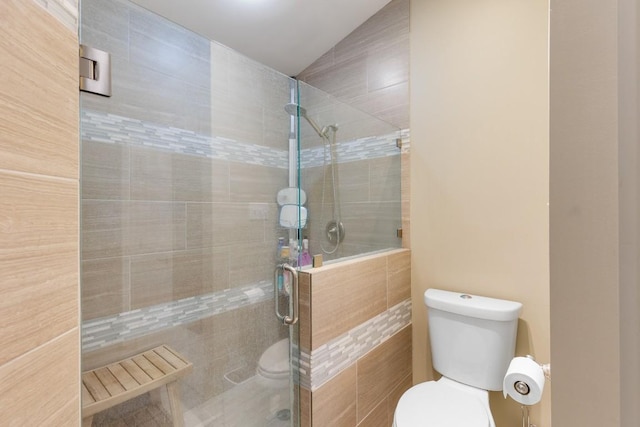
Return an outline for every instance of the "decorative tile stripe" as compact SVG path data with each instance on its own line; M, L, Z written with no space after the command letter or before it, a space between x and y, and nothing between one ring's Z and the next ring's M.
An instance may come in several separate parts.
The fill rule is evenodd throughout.
M365 137L351 141L341 142L337 144L337 155L338 163L343 163L383 157L400 155L401 151L396 147L396 139L400 137L399 133L385 134L387 135ZM301 168L320 166L324 165L325 155L329 162L330 155L329 148L327 145L308 149L301 150Z
M78 25L78 0L34 0L34 2L42 7L51 15L63 24L69 29L75 33L77 33Z
M287 169L288 165L288 153L284 150L279 150L255 144L239 142L231 139L205 136L192 131L171 127L162 126L152 123L121 116L85 110L81 114L81 131L83 139L94 141L152 148L176 153L244 163Z
M299 354L301 359L297 361L300 374L300 384L310 390L314 391L341 372L353 364L358 359L378 345L384 342L411 322L411 300L407 299L386 311L314 350L309 354L303 351Z
M289 155L287 150L280 150L255 144L240 142L232 139L215 136L211 137L187 130L164 126L144 121L112 114L85 110L81 111L81 133L84 140L144 147L148 147L169 152L272 167L284 169L288 168ZM399 133L367 137L340 143L337 147L337 155L339 163L397 155L401 154L395 144L395 139L409 132L404 131ZM300 154L302 168L324 165L324 148L321 146L302 150Z
M402 147L401 151L402 153L406 153L410 152L411 141L410 140L410 129L402 129L400 132L400 137L402 140Z
M257 303L273 299L273 286L271 282L264 281L254 285L237 288L226 289L222 291L183 299L171 302L143 308L83 322L82 331L82 351L90 351L146 335L155 331L181 325Z

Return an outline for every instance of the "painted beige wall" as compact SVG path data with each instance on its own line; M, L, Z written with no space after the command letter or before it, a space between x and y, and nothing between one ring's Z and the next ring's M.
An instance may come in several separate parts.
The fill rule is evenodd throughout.
M554 366L553 420L556 425L605 426L636 426L639 394L638 387L638 254L637 101L637 37L634 33L638 17L634 3L626 1L609 2L570 0L553 1L552 5L551 26L551 110L550 133L551 155L551 238L552 358Z
M547 65L548 21L548 4L546 0L519 2L504 0L414 0L411 4L411 186L414 382L424 381L435 376L430 365L423 294L428 287L462 291L523 302L524 306L520 319L517 355L533 354L541 363L550 360L548 213L548 69ZM491 404L498 427L517 425L521 421L519 405L511 400L504 401L499 393L492 393ZM542 402L533 409L532 422L541 427L550 426L550 391L547 387Z
M621 426L633 425L640 417L640 408L637 404L640 400L640 350L640 288L639 284L640 272L640 223L640 149L637 144L640 133L640 73L640 3L636 0L620 0L618 11L619 91L620 98L618 103L621 116L619 122L620 135L619 142L620 158L619 162L620 190L620 238L619 247L621 252L620 269L620 327L621 377Z

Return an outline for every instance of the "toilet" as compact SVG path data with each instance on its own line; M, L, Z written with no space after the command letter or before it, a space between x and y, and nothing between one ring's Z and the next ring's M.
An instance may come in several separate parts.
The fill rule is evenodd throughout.
M289 339L285 338L268 347L266 351L260 357L256 371L256 376L258 383L266 387L274 389L288 389L290 380L289 345Z
M442 375L441 379L417 384L403 394L396 407L393 427L496 427L489 405L489 391L502 391L503 379L515 352L518 317L522 307L521 303L435 289L429 289L423 294L428 313L428 324L433 368Z

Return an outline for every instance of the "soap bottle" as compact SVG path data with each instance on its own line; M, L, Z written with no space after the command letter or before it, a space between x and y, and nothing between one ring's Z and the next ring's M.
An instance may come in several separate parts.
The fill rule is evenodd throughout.
M299 264L300 266L304 266L312 264L312 258L309 252L309 240L305 237L302 242L302 252L300 255L299 260Z
M290 291L291 279L291 273L285 269L281 269L281 274L278 278L278 289L280 293L285 295L289 295ZM286 263L290 262L290 246L283 246L281 253L281 258L280 262Z
M284 237L279 237L278 240L277 250L276 255L277 259L281 259L282 248L283 248L285 240Z
M294 239L290 239L289 245L290 251L289 258L289 262L293 267L297 266L299 251L298 241Z

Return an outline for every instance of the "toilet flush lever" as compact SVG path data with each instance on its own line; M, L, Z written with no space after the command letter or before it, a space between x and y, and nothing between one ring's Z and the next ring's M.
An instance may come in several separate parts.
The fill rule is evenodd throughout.
M287 325L293 325L297 323L298 319L299 304L298 297L298 277L297 270L288 264L284 263L277 266L274 273L274 287L275 313L277 318ZM284 275L286 270L291 276L291 285L289 293L291 310L290 315L284 315L280 313L279 302L279 280L280 274Z

